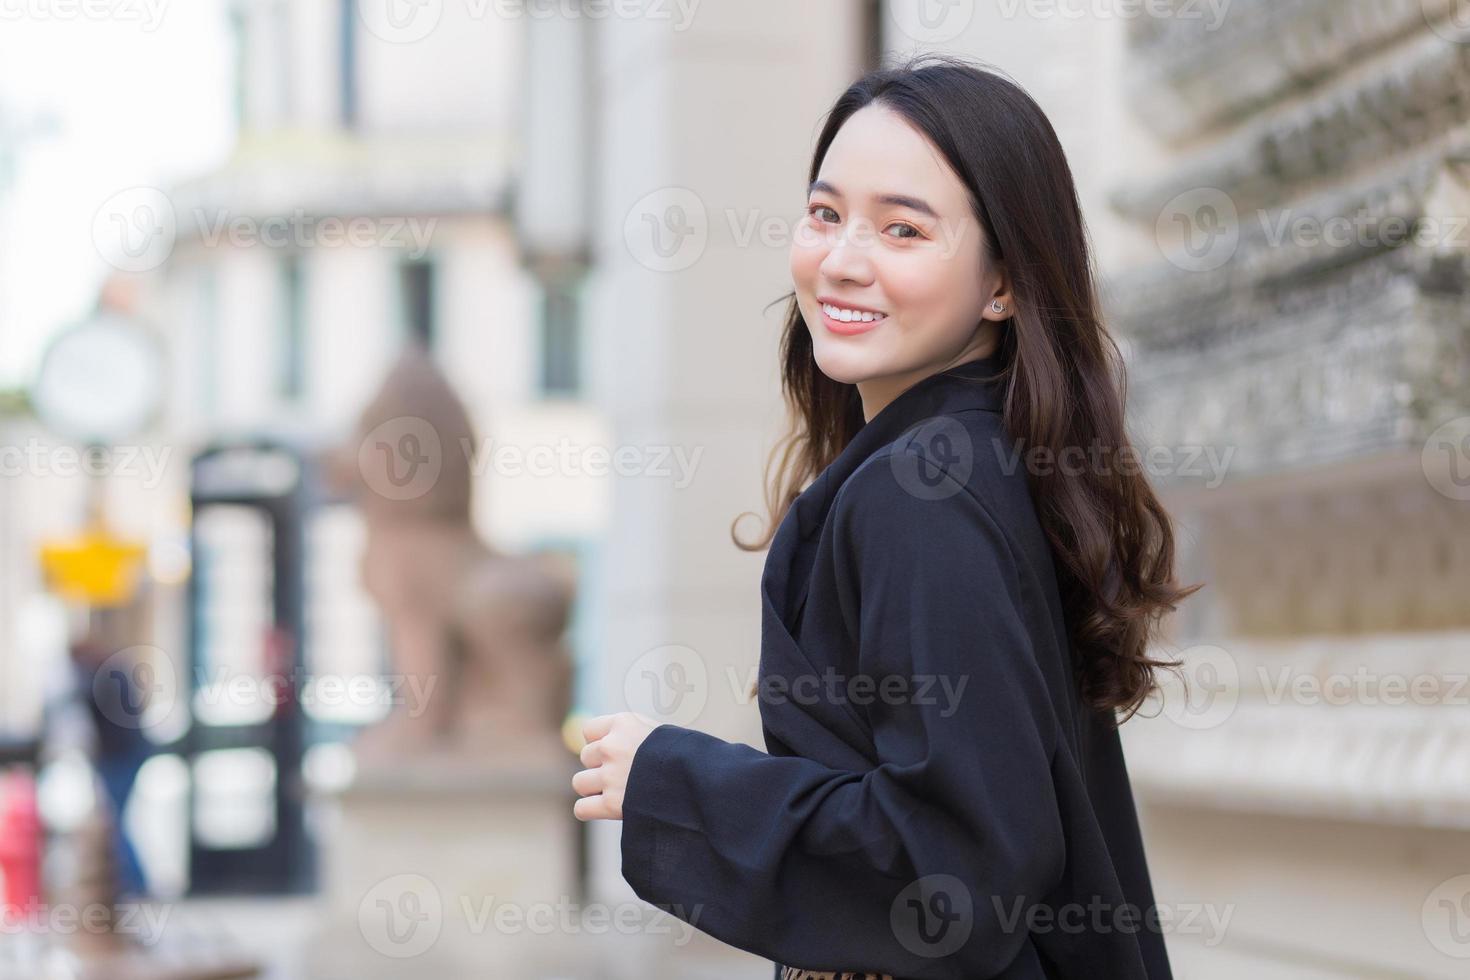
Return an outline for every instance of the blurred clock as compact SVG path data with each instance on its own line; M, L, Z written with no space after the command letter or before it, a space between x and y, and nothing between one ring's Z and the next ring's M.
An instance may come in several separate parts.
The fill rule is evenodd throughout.
M139 324L119 314L103 313L64 332L52 342L45 353L30 397L40 419L61 437L88 445L112 445L137 434L151 421L161 402L162 356L158 345Z

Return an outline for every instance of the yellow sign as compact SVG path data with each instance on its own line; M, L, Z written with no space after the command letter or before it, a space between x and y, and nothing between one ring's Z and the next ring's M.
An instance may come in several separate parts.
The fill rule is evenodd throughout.
M146 553L146 546L114 537L102 530L93 529L72 540L47 542L41 546L40 557L50 588L64 599L96 606L115 606L127 604L136 592L139 568Z

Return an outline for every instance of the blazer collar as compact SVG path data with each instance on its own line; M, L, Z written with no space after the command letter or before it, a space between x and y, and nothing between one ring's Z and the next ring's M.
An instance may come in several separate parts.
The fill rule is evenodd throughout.
M1003 366L997 354L930 375L906 389L856 432L852 440L794 501L773 538L762 582L764 600L784 630L790 633L805 602L810 576L791 590L790 575L798 547L822 529L834 497L845 481L866 459L911 428L935 416L975 409L1002 413L1005 395L1005 377L999 377Z
M959 411L977 409L1001 413L1004 401L1004 379L996 377L1002 370L1002 362L996 353L987 357L966 362L922 379L905 390L860 428L849 443L831 464L817 476L793 503L798 538L803 539L820 530L837 491L854 470L882 447L895 440L907 430L933 417Z

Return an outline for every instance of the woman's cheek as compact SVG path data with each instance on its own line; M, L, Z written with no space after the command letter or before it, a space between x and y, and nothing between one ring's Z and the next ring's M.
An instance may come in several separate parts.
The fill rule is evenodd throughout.
M789 259L792 276L795 283L814 292L816 275L826 253L826 245L825 238L820 229L813 227L812 219L808 217L797 223L789 254Z

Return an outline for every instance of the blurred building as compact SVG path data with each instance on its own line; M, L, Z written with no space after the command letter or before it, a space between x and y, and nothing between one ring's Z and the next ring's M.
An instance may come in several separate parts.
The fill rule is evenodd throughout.
M156 328L171 356L160 440L176 450L164 485L137 501L142 508L168 508L164 522L177 535L192 524L192 594L183 580L161 594L156 645L187 674L189 635L198 635L197 680L269 677L285 620L309 675L355 679L383 669L382 627L357 578L363 526L351 507L273 483L344 440L406 342L423 344L464 401L475 429L475 445L440 445L441 453L476 453L475 517L481 533L505 549L549 547L583 554L606 521L612 481L534 462L567 443L580 448L607 444L606 423L584 403L584 349L578 329L575 266L550 268L551 250L523 247L515 222L516 187L525 178L526 21L447 4L423 35L346 0L240 0L229 5L235 43L237 147L223 168L169 187L137 191L115 203L125 238L113 262L138 281L140 316ZM185 770L167 758L168 786L188 785L190 838L216 852L249 852L280 829L266 800L292 796L304 773L277 771L296 757L268 754L250 733L269 723L271 705L221 697L219 687L194 693L195 751ZM376 720L384 703L307 704L311 724L339 731ZM286 452L213 457L207 509L196 478L192 516L190 459L204 449L275 445ZM561 171L574 200L586 178L580 156ZM176 852L179 824L171 822L154 844ZM280 561L281 548L300 553L301 568ZM147 225L150 234L127 238L129 225ZM259 493L262 507L230 503ZM307 749L306 773L323 768Z

